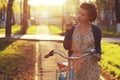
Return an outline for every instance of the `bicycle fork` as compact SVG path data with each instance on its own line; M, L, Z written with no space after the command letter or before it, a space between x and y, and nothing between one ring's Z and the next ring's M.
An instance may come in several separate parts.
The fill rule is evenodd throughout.
M61 71L57 69L56 72L56 80L67 80L67 71ZM59 74L59 75L58 76L58 74Z
M67 74L68 76L67 70L63 71L62 71L58 69L56 71L56 80L67 80ZM71 65L69 72L69 80L73 80L74 74L74 69ZM59 72L59 76L58 74Z
M70 78L69 76L70 80L73 80L74 73L74 69L71 65L70 70Z
M59 62L57 63L58 67L58 69L56 71L56 80L73 80L74 74L73 61L70 61L69 65L67 61L67 63L65 62ZM69 76L68 77L68 75L69 75Z

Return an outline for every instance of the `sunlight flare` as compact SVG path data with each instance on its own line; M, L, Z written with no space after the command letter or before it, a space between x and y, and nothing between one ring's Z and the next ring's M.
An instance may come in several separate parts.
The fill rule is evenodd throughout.
M29 0L28 5L29 3L32 7L33 6L45 5L48 6L46 5L56 6L60 6L64 4L65 2L65 0Z

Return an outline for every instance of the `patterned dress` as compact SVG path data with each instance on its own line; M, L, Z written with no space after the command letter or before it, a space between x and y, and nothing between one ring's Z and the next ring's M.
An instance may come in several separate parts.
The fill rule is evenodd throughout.
M74 80L99 80L99 70L98 63L92 60L93 55L88 55L90 56L87 56L81 59L74 62ZM92 32L92 28L91 26L91 30L89 34L84 35L84 38L80 33L80 31L78 27L76 27L73 33L72 38L72 46L71 50L73 51L72 56L79 56L84 54L86 54L82 52L87 51L90 49L95 47L94 44L94 37Z

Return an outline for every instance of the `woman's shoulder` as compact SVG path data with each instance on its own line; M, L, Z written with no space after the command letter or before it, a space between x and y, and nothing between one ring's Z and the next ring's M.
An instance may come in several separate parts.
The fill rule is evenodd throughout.
M92 24L92 27L93 31L101 31L100 26L99 26Z
M100 27L96 25L92 25L92 29L94 36L100 36L100 38L102 34L101 31Z

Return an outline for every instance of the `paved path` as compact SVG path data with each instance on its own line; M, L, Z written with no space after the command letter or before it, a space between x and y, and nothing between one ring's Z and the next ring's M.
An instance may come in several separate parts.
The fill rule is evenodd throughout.
M67 53L67 51L63 49L62 43L47 41L41 41L39 42L40 48L39 49L41 56L40 60L41 58L41 65L39 65L39 72L41 73L41 77L40 75L41 79L39 80L55 80L56 76L54 75L56 75L56 71L57 65L56 63L59 61L66 61L64 59L57 55L55 55L46 59L45 57L44 59L44 55L45 55L49 52L54 49L58 49L63 51Z
M120 38L102 38L102 42L115 42L120 43Z
M63 60L62 58L58 56L54 56L50 58L46 59L44 57L45 53L46 54L53 49L59 49L67 53L63 48L62 43L60 42L48 41L49 40L51 40L50 38L49 37L50 33L48 27L46 26L39 26L37 30L38 30L37 33L37 34L41 35L45 35L44 38L48 38L50 39L47 39L47 41L46 40L45 41L41 41L36 44L36 66L35 64L36 68L36 73L35 80L55 80L55 77L57 65L56 66L57 61L62 60ZM55 39L57 39L58 40L55 36L52 40ZM41 39L43 40L45 39L43 39Z
M34 40L40 40L53 41L63 41L64 40L64 36L54 35L42 34L30 35L26 34L28 35L12 35L12 38L17 39L21 39ZM120 43L120 38L109 38L105 37L107 38L102 38L102 42L115 42ZM0 38L4 38L6 36L4 34L0 34ZM46 30L46 32L47 32L47 31Z

